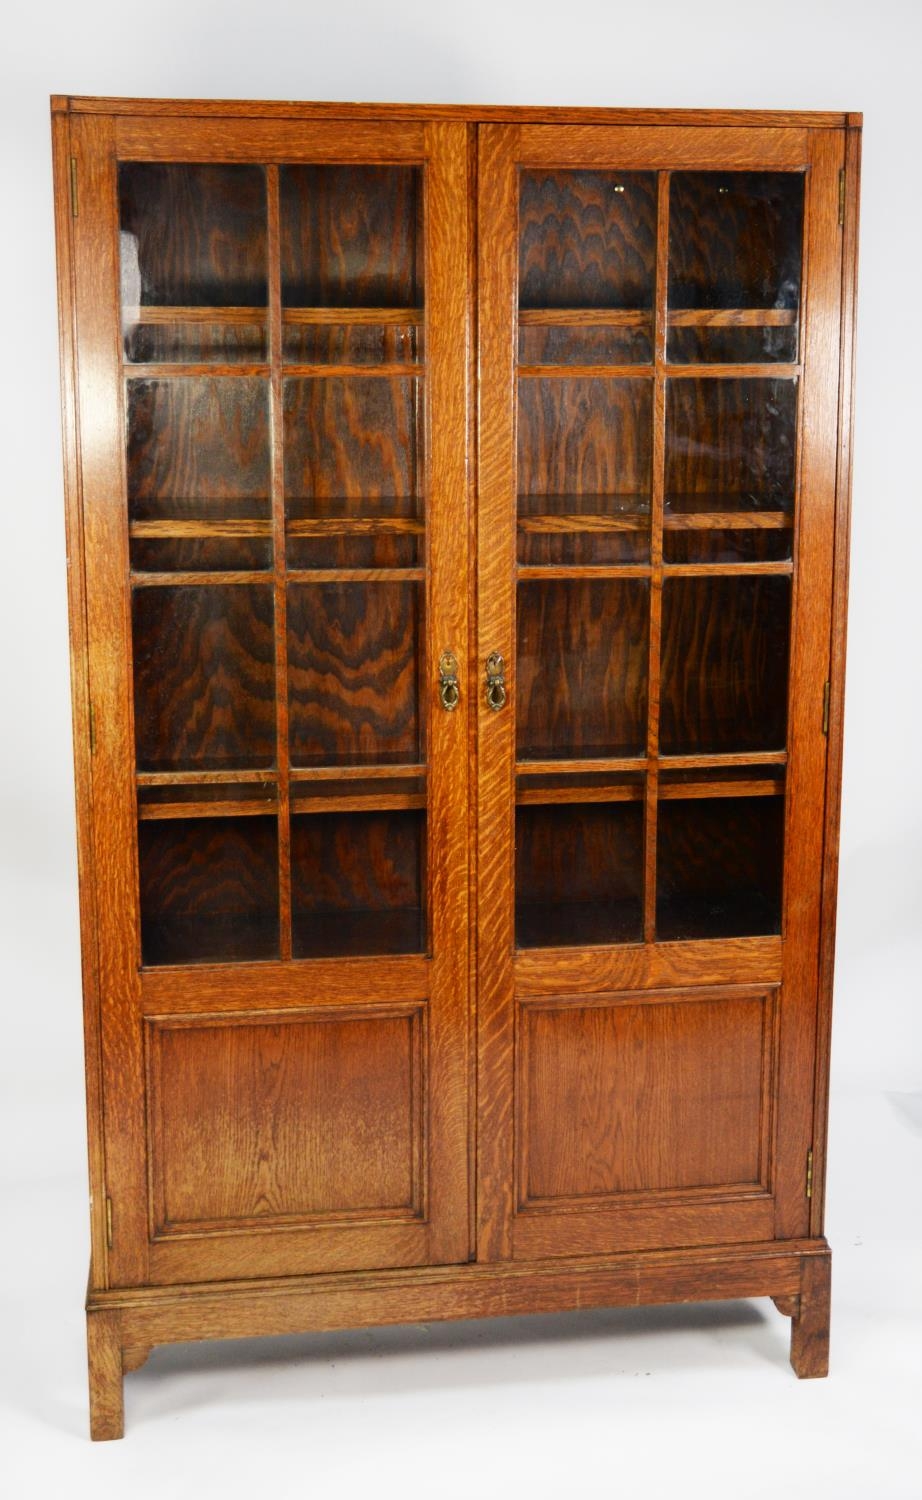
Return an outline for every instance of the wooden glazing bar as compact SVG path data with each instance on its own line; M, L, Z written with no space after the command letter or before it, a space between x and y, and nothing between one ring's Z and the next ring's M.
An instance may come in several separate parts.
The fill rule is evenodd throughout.
M282 320L285 325L356 325L421 326L424 319L423 308L330 307L286 307L282 308Z
M699 563L665 564L663 570L666 577L700 576L746 576L758 574L765 575L790 575L793 571L793 564L791 560L769 562Z
M269 299L269 348L272 371L270 385L271 490L273 530L274 586L275 682L278 783L278 862L280 958L284 961L292 957L290 795L289 786L290 757L289 732L284 449L284 423L281 367L282 347L279 167L271 164L267 169L267 231Z
M131 522L129 526L129 536L134 539L175 539L237 537L259 537L272 535L273 525L271 518L259 519L246 519L230 518L213 520L183 519L157 519Z
M647 753L649 764L645 790L643 919L645 941L654 942L656 934L656 857L659 778L658 767L663 571L663 529L665 482L666 412L666 383L664 373L666 350L666 322L668 291L668 252L670 172L662 171L657 176L657 223L653 352L655 372L652 442L651 549L651 575L648 653L647 712Z
M595 326L638 328L646 327L654 317L652 309L537 308L518 310L518 326L533 326L550 327L554 326L573 327Z
M422 535L425 531L425 522L421 519L410 517L317 517L289 519L287 523L287 536L300 537L342 535L377 535L400 534Z
M787 327L795 325L799 316L796 309L737 308L733 309L673 309L668 312L667 322L669 327Z
M218 785L226 783L235 784L272 783L276 780L277 772L272 769L260 770L177 771L161 772L139 772L136 777L136 783L139 788L148 787L195 785Z
M290 766L290 781L299 783L319 779L342 779L401 778L425 776L427 767L421 763L397 764L372 764L365 765L348 764L344 765Z
M309 583L342 582L369 583L379 581L420 581L425 579L426 569L419 567L393 568L371 568L289 569L287 573L288 583Z

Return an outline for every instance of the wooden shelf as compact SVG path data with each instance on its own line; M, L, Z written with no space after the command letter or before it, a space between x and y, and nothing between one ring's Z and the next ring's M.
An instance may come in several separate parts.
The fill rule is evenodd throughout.
M667 312L667 323L669 327L789 327L795 325L798 319L797 309L736 308L732 309L674 309Z
M769 796L784 796L785 787L781 779L753 778L745 780L708 781L681 783L659 783L657 795L659 800L674 800Z
M373 517L365 516L343 517L325 517L300 517L286 521L286 535L290 537L302 537L346 535L372 535L401 534L422 535L425 531L425 520L413 517Z
M523 308L518 311L519 326L564 327L604 326L609 327L642 328L652 325L653 309L558 308Z
M787 764L787 753L783 751L709 753L697 755L667 755L651 758L646 756L547 760L515 760L515 775L574 775L594 773L618 773L641 772L658 767L660 771L675 770L718 769L745 766L783 766Z
M523 787L516 791L516 804L520 806L562 804L601 803L627 801L643 801L645 796L644 786L638 784L611 783L613 784L584 786L580 785L548 788Z
M681 531L704 530L750 530L791 529L794 519L789 513L781 511L753 511L745 510L727 511L671 512L667 510L664 515L663 525L665 530Z
M282 307L282 323L291 325L374 326L382 325L395 326L421 326L425 320L423 308L327 307Z
M377 778L384 779L426 776L427 766L422 763L372 763L365 765L347 764L343 765L291 766L290 779L292 783L324 779L361 780Z
M426 793L390 793L383 791L378 794L364 794L321 797L312 797L304 795L292 795L290 805L292 814L315 814L349 812L392 811L425 809L427 804Z
M275 816L278 812L277 799L261 801L253 799L225 800L182 801L154 803L138 803L138 820L162 820L166 819L262 816Z
M137 772L136 783L139 788L148 787L180 786L263 783L273 784L277 779L277 771L273 769L261 770L199 770L149 772Z
M175 519L169 518L130 522L128 535L133 539L172 539L260 537L272 535L272 521L269 517L248 519L234 518L209 520L199 519Z
M122 324L136 326L170 325L176 323L199 324L222 323L238 325L261 325L267 322L269 315L268 307L210 306L141 306L122 308ZM288 324L317 325L377 325L418 326L424 322L424 314L422 308L330 307L282 307L282 322Z

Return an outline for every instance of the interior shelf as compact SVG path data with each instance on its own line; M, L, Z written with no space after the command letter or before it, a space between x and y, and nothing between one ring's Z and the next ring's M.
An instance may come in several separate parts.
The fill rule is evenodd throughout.
M667 324L671 327L792 327L799 321L797 309L761 308L677 308L667 311Z
M166 325L174 323L201 323L262 324L269 316L268 307L234 306L186 306L142 305L123 308L123 320L126 324L145 325ZM282 322L291 324L378 325L419 326L424 320L423 308L365 307L286 307L282 307Z
M519 326L563 327L604 326L635 328L647 326L653 318L653 309L555 308L520 308L518 314ZM667 322L670 327L789 327L798 323L797 309L761 308L677 308L667 311Z
M653 309L559 308L521 308L518 312L519 326L564 327L603 326L635 328L647 326L653 319Z

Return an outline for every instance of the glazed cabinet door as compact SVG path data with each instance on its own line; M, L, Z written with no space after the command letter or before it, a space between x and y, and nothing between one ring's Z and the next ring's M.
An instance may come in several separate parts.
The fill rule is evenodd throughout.
M836 215L843 135L802 129L490 126L480 129L479 841L479 1253L483 1258L535 1257L792 1237L808 1231L805 1167L811 1142L831 574L835 487L841 236Z
M73 231L90 695L93 727L92 802L107 1190L111 1236L104 1279L123 1285L453 1262L468 1258L467 751L467 370L469 278L468 126L86 116L73 122L70 145L78 203Z

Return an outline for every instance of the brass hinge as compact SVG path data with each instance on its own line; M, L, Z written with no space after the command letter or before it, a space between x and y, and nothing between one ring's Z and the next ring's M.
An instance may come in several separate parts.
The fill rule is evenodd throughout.
M75 219L78 215L77 176L77 159L74 157L70 157L70 187L72 215Z
M823 701L822 732L824 736L828 737L829 729L830 705L831 687L830 679L824 682Z
M106 1228L107 1248L111 1250L113 1242L113 1231L112 1227L113 1219L113 1210L111 1197L106 1196Z
M846 194L846 171L844 167L839 170L838 205L838 223L840 227L844 226L845 220Z
M814 1153L811 1147L807 1153L805 1195L807 1199L811 1199L813 1194Z
M92 700L89 704L88 718L89 720L89 746L91 756L95 753L96 740L95 731L95 715Z

